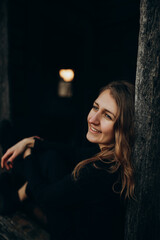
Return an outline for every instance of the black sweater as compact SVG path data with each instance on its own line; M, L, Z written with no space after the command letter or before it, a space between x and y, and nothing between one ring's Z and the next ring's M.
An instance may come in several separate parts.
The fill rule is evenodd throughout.
M76 182L71 173L59 178L56 178L52 181L46 177L41 168L35 153L37 151L41 148L45 149L46 143L41 143L40 141L36 141L35 148L30 156L26 157L24 161L25 163L25 175L29 183L27 188L27 192L30 192L37 203L45 209L51 234L51 239L75 240L98 239L107 239L111 240L116 239L123 240L123 219L124 213L122 204L119 195L113 192L112 186L116 181L118 177L118 173L110 174L107 170L108 166L106 163L104 168L104 163L97 162L99 169L95 168L91 163L86 165L80 172L80 176ZM51 152L47 155L47 158L54 158L50 161L57 161L56 158L62 153L52 156ZM53 144L51 148L56 147ZM56 150L57 153L61 148ZM61 161L61 158L57 160Z

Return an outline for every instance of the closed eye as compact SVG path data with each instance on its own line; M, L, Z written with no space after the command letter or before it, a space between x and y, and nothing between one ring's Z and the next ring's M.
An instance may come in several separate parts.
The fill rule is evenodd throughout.
M98 110L98 107L95 105L94 105L91 107L95 110Z
M109 114L105 113L105 117L108 119L112 120L111 116Z

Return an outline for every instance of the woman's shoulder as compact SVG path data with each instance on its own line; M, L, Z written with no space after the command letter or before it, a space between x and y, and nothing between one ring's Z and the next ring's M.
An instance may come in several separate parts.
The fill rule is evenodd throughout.
M93 173L107 176L115 176L119 175L120 170L118 170L114 172L111 171L112 163L108 162L110 161L95 160L97 161L90 162L84 166L84 169L87 171L89 171Z
M109 166L109 164L103 163L101 161L97 161L95 162L91 162L85 165L80 171L79 175L79 179L86 181L87 179L88 183L94 183L97 185L111 186L116 182L117 182L120 176L120 172L119 171L112 173L111 172Z

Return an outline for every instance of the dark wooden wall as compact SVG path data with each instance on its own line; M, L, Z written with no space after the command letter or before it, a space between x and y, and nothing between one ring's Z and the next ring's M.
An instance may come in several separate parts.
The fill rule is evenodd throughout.
M126 240L156 240L160 239L160 187L159 189L160 183L160 4L159 0L141 0L140 13L140 28L138 52L137 64L136 83L135 112L135 146L133 160L135 171L135 179L136 186L135 191L136 197L136 201L128 201L128 207L126 217Z

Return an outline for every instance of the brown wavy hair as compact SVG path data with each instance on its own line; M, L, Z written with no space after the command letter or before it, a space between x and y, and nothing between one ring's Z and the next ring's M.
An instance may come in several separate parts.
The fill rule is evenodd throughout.
M114 130L115 134L114 143L109 145L101 150L101 152L90 158L82 161L77 164L73 171L73 175L75 180L77 180L79 176L80 171L87 163L92 163L94 167L99 168L96 164L97 161L101 161L106 164L110 163L109 172L113 173L120 169L120 185L121 187L119 191L120 195L124 194L125 198L134 198L134 186L135 188L134 180L134 176L133 178L134 173L131 159L133 143L134 143L134 98L135 94L134 89L134 85L125 81L115 81L110 83L106 86L102 88L99 95L104 91L108 89L110 90L110 93L115 100L117 104L118 108L116 119L114 125ZM113 189L116 193L115 187L117 182L113 185Z

